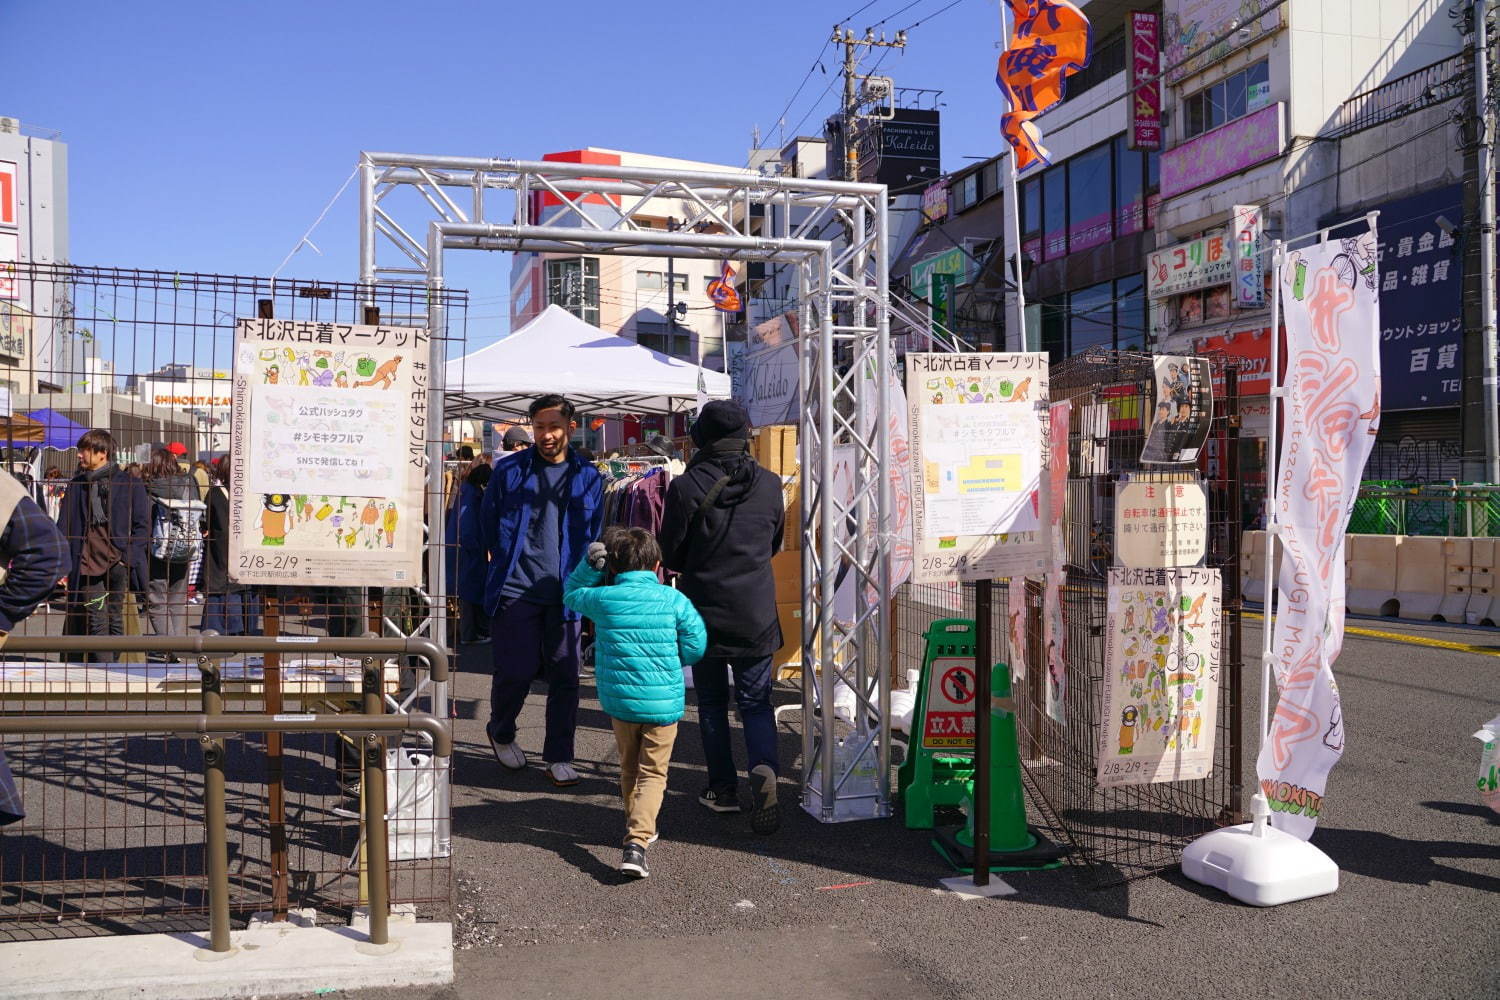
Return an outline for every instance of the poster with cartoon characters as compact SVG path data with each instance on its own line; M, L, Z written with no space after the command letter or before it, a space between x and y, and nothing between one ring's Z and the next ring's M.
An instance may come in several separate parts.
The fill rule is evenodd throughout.
M238 583L341 586L410 586L421 579L426 452L428 335L425 329L284 320L242 319L237 322L233 375L229 574Z
M1196 462L1208 436L1212 418L1213 400L1210 365L1207 359L1182 356L1158 356L1154 361L1156 399L1148 433L1141 454L1141 463L1154 465L1183 464Z
M1219 569L1111 569L1109 574L1105 685L1097 780L1102 787L1207 778L1213 768L1218 699L1221 640L1221 578Z
M915 560L912 581L921 583L1013 577L1044 571L1050 555L1042 505L1045 465L1043 425L1048 415L1048 362L1045 354L1013 353L907 354L907 395L909 408Z

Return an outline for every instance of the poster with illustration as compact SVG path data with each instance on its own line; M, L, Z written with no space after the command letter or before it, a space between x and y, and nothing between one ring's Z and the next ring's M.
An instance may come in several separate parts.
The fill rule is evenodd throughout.
M1046 664L1046 681L1044 695L1045 710L1048 717L1059 724L1065 724L1065 708L1067 693L1067 657L1068 638L1066 616L1063 603L1064 572L1050 572L1046 575L1043 605L1043 636Z
M920 583L1012 577L1044 571L1050 556L1042 506L1045 467L1044 424L1048 415L1048 364L1046 355L1025 353L921 354L907 354L907 397L910 408L910 436L915 560L912 581Z
M1024 578L1013 578L1008 585L1006 615L1009 653L1013 690L1019 689L1027 674L1027 640L1028 636L1026 582Z
M1155 360L1155 402L1147 436L1141 455L1141 463L1159 465L1184 464L1196 462L1208 436L1212 414L1212 391L1210 365L1207 359L1181 356L1158 356Z
M241 319L237 322L233 374L229 573L237 583L342 586L414 586L421 578L426 453L428 336L425 329L266 319Z
M1097 781L1102 787L1202 779L1213 770L1221 644L1221 578L1219 569L1110 569L1107 603L1106 671Z

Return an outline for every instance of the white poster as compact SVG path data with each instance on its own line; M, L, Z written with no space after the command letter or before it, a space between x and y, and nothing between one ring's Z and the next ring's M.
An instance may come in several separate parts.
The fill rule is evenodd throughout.
M1007 589L1007 605L1006 614L1011 672L1014 690L1019 689L1027 674L1027 638L1028 628L1026 598L1026 582L1024 578L1012 578Z
M1048 364L1042 353L907 354L913 477L913 504L915 561L913 579L917 582L990 579L1045 571L1049 553L1041 506L1044 468L1043 423L1048 411Z
M1205 487L1196 478L1186 481L1172 481L1125 479L1117 486L1115 499L1114 556L1122 567L1147 569L1197 566L1206 555L1208 505Z
M1342 646L1345 606L1344 535L1364 466L1375 439L1380 417L1380 337L1378 283L1369 286L1336 259L1345 250L1339 241L1291 252L1280 270L1287 348L1282 418L1286 436L1279 465L1273 509L1283 543L1278 607L1273 634L1274 671L1279 697L1270 731L1258 759L1258 775L1278 828L1308 840L1319 817L1328 774L1343 752L1344 731L1340 700L1332 666ZM1373 258L1377 238L1373 230L1358 238L1362 249Z
M282 320L241 319L237 322L233 380L230 575L235 582L257 584L357 586L412 586L421 582L426 454L428 336L425 329Z
M1219 569L1144 570L1113 568L1108 572L1106 670L1097 780L1101 787L1201 779L1213 771L1221 645L1221 575Z

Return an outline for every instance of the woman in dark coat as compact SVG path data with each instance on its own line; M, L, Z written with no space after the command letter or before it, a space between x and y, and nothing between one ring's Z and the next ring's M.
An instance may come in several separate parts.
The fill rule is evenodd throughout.
M154 636L185 636L187 632L187 584L191 560L172 562L150 556L145 590L146 613ZM153 450L151 462L142 470L146 491L153 501L167 500L186 501L197 499L196 487L191 477L182 471L175 456L163 447Z
M229 502L227 490L230 463L227 455L217 460L211 470L212 482L207 493L205 525L206 540L200 582L200 586L205 596L201 629L225 635L260 635L258 595L249 586L231 582L228 572Z

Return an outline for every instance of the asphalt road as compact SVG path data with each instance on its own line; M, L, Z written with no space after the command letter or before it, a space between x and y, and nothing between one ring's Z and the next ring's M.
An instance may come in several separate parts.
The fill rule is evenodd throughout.
M625 883L614 872L622 829L612 735L587 685L579 732L580 787L555 791L537 765L518 775L500 771L485 743L488 649L467 650L461 668L454 822L458 983L431 996L516 1000L602 996L896 998L1147 996L1488 997L1499 996L1500 822L1478 804L1473 788L1480 745L1469 734L1500 711L1500 657L1350 635L1336 670L1343 692L1347 742L1315 840L1342 868L1340 891L1331 896L1266 910L1244 906L1171 872L1106 890L1084 890L1068 870L1002 876L1017 892L1002 899L964 901L936 887L950 873L921 834L893 820L822 826L793 806L779 835L757 839L741 818L710 815L695 802L705 776L692 702L680 733L649 880ZM1500 631L1379 621L1350 624L1500 650ZM523 717L522 746L540 748L543 699L535 693ZM799 738L783 728L784 771L796 774ZM1246 652L1260 648L1258 624L1251 620L1245 636ZM414 992L359 993L363 1000L394 1000ZM795 785L783 780L782 799L794 801Z

